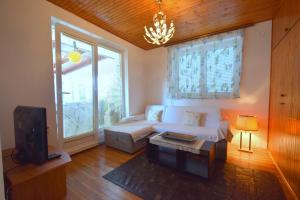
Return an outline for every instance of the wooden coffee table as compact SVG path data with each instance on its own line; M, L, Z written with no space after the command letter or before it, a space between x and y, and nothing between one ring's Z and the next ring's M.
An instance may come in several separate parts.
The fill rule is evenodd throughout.
M197 153L193 153L185 150L181 150L174 148L166 147L166 145L159 145L150 143L150 137L154 137L151 135L148 139L146 150L147 158L148 156L149 161L161 164L170 167L174 168L178 170L186 172L206 178L210 178L213 174L215 163L215 142L205 141L204 142ZM164 142L168 143L167 138ZM186 146L187 146L187 143L182 143Z

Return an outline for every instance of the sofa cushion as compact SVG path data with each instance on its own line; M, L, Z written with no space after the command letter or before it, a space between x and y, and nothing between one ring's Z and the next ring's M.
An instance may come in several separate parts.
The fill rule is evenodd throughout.
M145 115L147 120L152 121L162 121L163 115L164 115L165 107L164 105L148 105L145 110Z
M189 111L185 111L184 114L184 125L191 126L202 126L204 125L203 122L204 115L202 113Z
M161 121L162 113L164 111L160 110L150 109L146 117L147 120L150 121L156 121L160 122Z
M216 128L219 124L221 119L220 114L220 109L216 107L210 106L167 106L163 115L162 123L163 122L168 123L180 124L184 124L184 112L186 111L190 111L202 113L205 117L204 116L203 124L205 127L212 128Z

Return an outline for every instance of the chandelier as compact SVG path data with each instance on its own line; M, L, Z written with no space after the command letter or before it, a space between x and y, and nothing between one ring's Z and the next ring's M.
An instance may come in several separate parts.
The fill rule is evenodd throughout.
M148 31L148 27L144 26L145 32L144 38L148 43L155 44L159 45L164 44L169 40L171 39L175 31L175 27L173 21L171 20L170 26L168 30L166 22L166 16L161 10L161 6L162 0L158 0L156 1L157 3L159 8L159 12L154 15L153 18L154 28L152 27L151 26Z

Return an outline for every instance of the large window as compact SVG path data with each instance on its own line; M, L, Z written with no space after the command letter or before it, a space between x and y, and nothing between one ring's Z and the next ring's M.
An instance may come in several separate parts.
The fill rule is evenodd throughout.
M235 98L239 97L240 74L241 70L243 42L243 32L240 30L226 33L201 39L169 47L168 52L168 86L169 96L174 99L187 98Z

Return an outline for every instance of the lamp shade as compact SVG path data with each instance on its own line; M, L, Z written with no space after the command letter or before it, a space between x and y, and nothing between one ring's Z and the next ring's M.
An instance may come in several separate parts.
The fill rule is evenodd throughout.
M254 116L243 115L239 115L237 118L236 123L236 129L246 131L257 131L258 129L258 125L257 118Z

